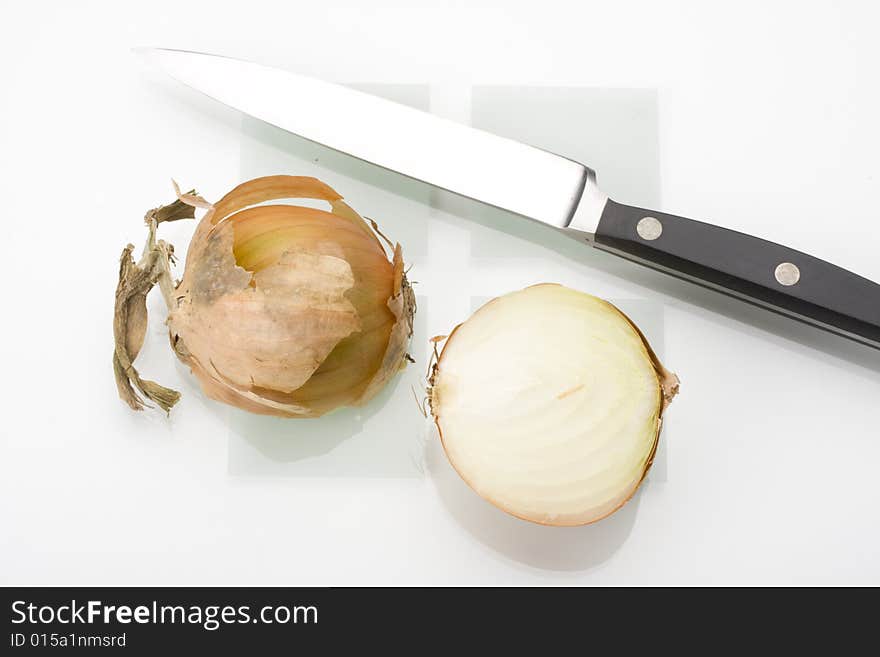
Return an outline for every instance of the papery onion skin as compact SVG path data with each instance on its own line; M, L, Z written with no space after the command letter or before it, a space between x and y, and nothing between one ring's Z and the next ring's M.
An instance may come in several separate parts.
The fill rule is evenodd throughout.
M332 188L312 177L271 176L248 181L228 193L201 219L189 247L184 276L176 291L177 306L170 311L168 323L172 345L180 359L190 366L207 396L254 413L290 417L317 417L342 406L363 404L371 398L404 366L415 306L413 293L405 277L400 246L395 246L391 262L377 234ZM298 198L319 199L330 203L330 211L295 205L257 205L271 201Z
M665 409L678 390L678 378L662 366L641 331L611 303L559 285L541 284L491 300L450 334L431 369L429 394L430 409L449 461L462 479L482 497L511 515L540 524L560 526L584 525L603 519L624 505L635 493L653 462Z

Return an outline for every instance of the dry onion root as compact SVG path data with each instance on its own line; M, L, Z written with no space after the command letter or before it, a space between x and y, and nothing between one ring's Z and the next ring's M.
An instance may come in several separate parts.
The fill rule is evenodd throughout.
M662 366L640 331L625 315L607 301L558 285L544 283L491 300L449 335L430 372L429 404L449 460L461 477L481 496L511 515L546 525L578 525L592 523L614 512L632 497L653 462L665 409L679 388L678 378Z
M311 177L269 176L241 184L212 206L194 193L178 194L178 201L147 213L150 236L141 261L133 262L131 244L123 252L116 298L114 366L120 397L134 409L143 409L145 396L168 412L180 396L174 391L141 378L133 365L146 331L146 293L158 282L169 309L168 323L172 347L179 358L190 367L208 396L251 412L288 417L316 417L342 406L363 404L378 393L405 364L415 308L414 296L406 277L400 244L395 245L389 261L374 222L372 228L331 187ZM194 206L207 209L191 240L183 279L175 286L169 274L173 248L154 237L159 222L192 217ZM265 205L269 201L300 198L317 199L329 202L330 211L295 205Z

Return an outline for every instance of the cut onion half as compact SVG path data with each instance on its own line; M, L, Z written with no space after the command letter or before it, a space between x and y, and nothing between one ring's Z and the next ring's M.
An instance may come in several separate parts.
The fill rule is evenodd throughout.
M447 457L462 479L486 500L516 517L547 525L580 525L594 522L611 514L632 497L650 468L657 446L663 412L678 390L678 378L662 366L639 329L612 304L590 295L556 284L540 284L493 299L453 330L437 356L430 375L429 402Z

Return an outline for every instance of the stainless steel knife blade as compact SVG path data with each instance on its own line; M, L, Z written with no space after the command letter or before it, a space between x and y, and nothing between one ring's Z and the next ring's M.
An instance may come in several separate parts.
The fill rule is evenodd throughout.
M601 215L604 197L595 186L595 176L589 168L570 159L339 85L302 76L276 68L222 56L170 49L137 49L141 55L179 81L219 101L283 129L339 151L430 184L559 228L569 226L578 207L579 229L592 233Z
M552 153L338 85L270 67L226 57L178 50L146 49L139 52L176 79L228 105L305 138L385 168L569 232L580 239L609 252L880 349L880 285L833 264L782 245L700 221L626 205L609 199L597 186L594 172L584 165Z

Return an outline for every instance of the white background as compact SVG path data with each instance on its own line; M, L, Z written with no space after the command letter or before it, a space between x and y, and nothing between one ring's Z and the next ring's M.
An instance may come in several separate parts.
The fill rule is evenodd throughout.
M0 347L0 582L23 584L880 584L880 490L876 483L880 453L880 353L703 290L574 246L536 228L496 227L469 204L419 203L425 191L332 159L321 174L365 214L391 219L415 244L413 259L424 307L416 340L447 331L481 299L548 278L641 307L667 362L682 378L682 392L670 411L660 459L638 496L620 512L593 527L547 529L509 518L474 496L451 471L410 399L424 361L365 412L305 425L255 424L204 398L164 344L159 303L141 362L143 374L184 391L170 421L155 413L135 415L117 400L110 366L112 301L119 250L127 241L141 242L143 212L169 198L171 175L212 199L261 169L305 162L301 149L231 111L169 83L137 62L129 47L159 45L224 53L351 84L427 90L430 110L476 123L478 87L645 90L654 100L656 142L642 134L618 154L596 153L609 169L608 188L624 202L653 194L663 209L757 234L814 253L880 281L880 160L879 11L872 2L294 2L4 2L0 8L0 174L5 281ZM534 138L577 146L615 132L612 112L606 125L579 125L573 115ZM519 137L514 108L490 117L493 128ZM330 445L308 456L284 450L304 435ZM182 249L191 227L175 225L166 235ZM352 438L331 435L349 419ZM363 460L352 454L352 443L366 448Z

